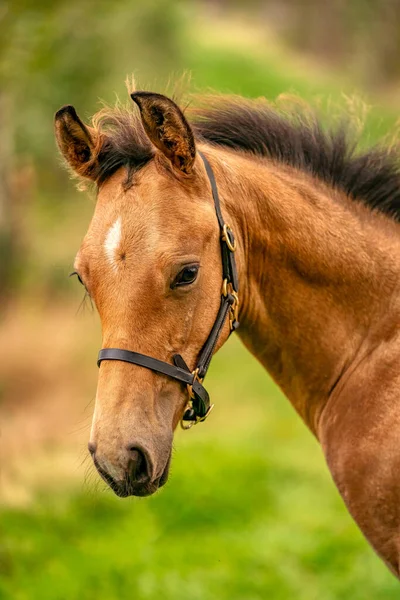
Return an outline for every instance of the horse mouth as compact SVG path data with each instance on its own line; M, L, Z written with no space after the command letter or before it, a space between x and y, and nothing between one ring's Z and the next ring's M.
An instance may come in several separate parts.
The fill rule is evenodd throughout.
M167 463L161 476L151 481L131 481L127 479L115 481L94 459L94 463L99 474L105 482L118 497L123 498L131 496L144 497L152 495L160 489L168 480L171 455L169 457Z
M143 497L149 496L153 494L158 490L160 486L157 480L148 484L134 484L127 482L114 482L113 484L109 484L111 488L116 495L121 498L125 498L130 496Z

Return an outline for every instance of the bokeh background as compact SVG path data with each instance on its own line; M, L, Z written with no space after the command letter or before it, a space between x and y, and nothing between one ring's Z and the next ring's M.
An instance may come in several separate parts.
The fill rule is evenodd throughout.
M354 93L365 102L350 102L367 121L362 143L371 143L395 129L400 95L400 0L252 0L242 1L113 0L1 0L0 5L0 395L1 426L0 598L15 600L150 600L161 597L165 600L334 600L386 600L400 597L398 584L371 550L348 515L328 473L319 446L255 359L233 338L215 358L206 384L217 406L207 423L185 433L177 432L170 483L150 499L116 499L97 478L85 456L97 376L95 360L100 341L98 317L82 299L82 289L67 276L93 210L94 198L78 192L62 167L53 141L52 116L62 104L73 103L81 115L88 118L105 101L113 104L116 94L125 99L124 77L134 72L142 87L162 91L185 71L191 74L189 91L215 90L273 99L282 92L296 93L306 101L347 105Z

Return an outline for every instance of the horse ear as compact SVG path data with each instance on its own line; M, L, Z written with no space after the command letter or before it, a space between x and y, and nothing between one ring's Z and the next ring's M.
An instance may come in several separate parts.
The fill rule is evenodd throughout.
M190 174L194 163L196 151L194 136L192 131L180 108L170 99L163 95L149 92L140 91L131 94L131 98L139 107L144 128L150 140L171 162L174 167L185 174Z
M92 128L85 126L77 114L73 106L67 105L58 110L55 116L55 135L60 150L64 158L74 172L83 177L96 181L99 171L98 156L103 140L101 135Z

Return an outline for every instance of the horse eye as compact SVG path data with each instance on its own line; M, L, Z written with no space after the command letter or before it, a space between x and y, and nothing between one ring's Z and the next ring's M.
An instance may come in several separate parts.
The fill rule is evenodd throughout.
M78 280L81 285L84 285L82 280L78 272L74 271L75 272L70 273L69 277L76 276Z
M189 265L191 266L184 267L179 273L176 277L171 287L174 287L188 285L192 283L196 280L198 273L199 269L199 265Z

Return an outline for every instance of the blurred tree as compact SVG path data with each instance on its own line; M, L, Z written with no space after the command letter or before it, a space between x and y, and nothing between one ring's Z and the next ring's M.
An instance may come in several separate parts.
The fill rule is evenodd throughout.
M0 150L0 283L0 311L4 308L9 292L10 285L13 278L14 270L14 265L17 261L18 250L18 246L13 225L14 221L14 207L10 187L10 178L11 164L10 164L12 141L9 113L9 99L4 92L0 91L0 135L1 139Z
M400 0L331 0L325 3L318 0L244 0L203 0L204 5L221 15L228 12L238 11L244 17L256 19L258 23L263 20L273 32L282 38L295 50L311 55L317 60L339 67L360 83L374 88L400 81Z

